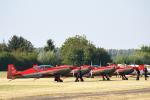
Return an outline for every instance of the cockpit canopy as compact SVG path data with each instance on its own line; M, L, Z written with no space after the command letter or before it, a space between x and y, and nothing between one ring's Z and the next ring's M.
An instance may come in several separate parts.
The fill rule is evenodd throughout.
M49 68L52 68L54 66L50 65L36 65L38 66L34 66L33 68L38 71L39 70L45 70Z
M54 66L50 65L38 65L39 68L52 68Z

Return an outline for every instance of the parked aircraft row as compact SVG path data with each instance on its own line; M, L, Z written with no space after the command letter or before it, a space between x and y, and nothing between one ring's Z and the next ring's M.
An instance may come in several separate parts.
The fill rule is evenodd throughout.
M17 71L14 65L13 64L9 64L8 67L7 77L8 79L25 78L39 78L50 77L54 77L54 81L60 82L64 82L63 81L61 78L61 76L74 76L76 78L75 81L76 82L80 81L84 81L83 78L83 76L90 77L98 76L102 76L103 80L110 80L110 77L113 75L120 75L122 78L122 80L127 80L129 79L125 76L128 75L137 74L133 72L136 70L144 70L144 65L140 65L135 67L136 66L119 66L115 64L114 64L107 66L97 67L89 65L85 65L78 67L77 66L63 65L54 67L50 65L33 65L33 67L23 71Z

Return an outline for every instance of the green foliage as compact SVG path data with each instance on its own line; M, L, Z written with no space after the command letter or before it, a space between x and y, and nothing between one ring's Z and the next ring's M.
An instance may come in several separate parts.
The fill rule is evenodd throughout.
M10 51L17 51L15 50L20 51L25 51L29 52L33 51L33 46L31 42L27 40L22 37L19 37L15 35L10 39L12 40L9 40L8 47Z
M6 70L7 68L7 66L8 64L16 62L16 60L14 56L10 53L6 52L1 52L0 55L0 70Z
M129 55L120 55L113 57L113 61L114 63L118 63L133 64L150 64L150 47L148 46L142 46L140 50L137 50L133 53Z
M123 55L117 55L119 56L115 56L113 59L113 62L119 64L126 64L127 60L127 56Z
M103 48L96 48L95 55L93 59L94 60L94 64L99 65L105 65L109 62L112 62L110 55L109 56L108 52L105 52L107 51Z
M7 51L9 51L7 45L4 43L0 43L0 52Z
M79 36L77 34L77 36L69 38L66 40L61 48L61 52L63 60L63 63L66 64L80 65L84 63L82 62L86 59L84 55L86 54L85 49L88 45L88 42L85 37Z
M51 51L55 49L55 47L54 43L52 39L48 39L50 40L47 40L47 46L44 47L44 50L47 51Z
M64 64L68 64L77 65L79 66L83 64L91 64L91 61L93 61L95 65L96 64L100 61L101 59L103 63L104 64L105 64L109 61L111 60L107 60L111 58L109 57L111 56L105 56L108 55L108 53L104 50L102 51L105 51L105 52L100 51L102 50L97 49L96 49L95 45L94 45L87 40L86 37L77 35L75 37L71 37L66 40L61 48L61 52L63 61ZM102 57L101 58L100 60L100 58L100 56L103 56L101 55L106 55ZM102 54L98 55L97 54L97 53L101 53L102 52ZM99 60L95 60L98 59L99 59ZM108 59L107 58L108 57Z
M17 63L14 64L17 66L22 66L17 68L20 70L27 69L27 68L31 68L33 64L38 64L37 57L37 53L35 52L20 52L16 51L18 52L12 52L13 56L16 58L17 62Z
M112 57L114 57L120 55L131 55L136 52L136 49L118 49L120 50L116 49L111 49L107 50L109 55Z
M53 65L60 64L60 54L59 56L58 52L50 51L43 51L39 53L37 59L39 63L44 64L48 64Z
M16 51L18 52L1 52L0 55L0 70L7 70L7 65L10 64L15 64L15 66L19 66L17 68L17 70L23 70L29 68L31 68L33 64L34 64L38 63L36 59L37 58L37 54L35 53L20 52Z
M140 51L143 52L150 54L150 46L143 46L145 45L142 46Z

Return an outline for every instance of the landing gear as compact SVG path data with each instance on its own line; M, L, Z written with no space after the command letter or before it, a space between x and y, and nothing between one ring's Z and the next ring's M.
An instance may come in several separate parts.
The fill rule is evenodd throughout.
M105 75L102 76L104 82L106 80L104 76Z
M122 76L122 80L128 80L128 78L124 75L120 75Z
M78 81L84 82L83 78L81 77L83 76L77 77L79 76L75 76L76 78L75 82L80 82ZM80 80L79 81L79 79L80 79Z
M82 76L81 72L79 72L75 74L76 80L75 78L75 82L80 82L78 81L84 82L83 78L83 74ZM79 79L80 79L80 80L79 81Z
M60 82L64 82L62 81L64 80L60 79L60 75L55 75L54 81Z
M106 81L110 80L109 76L107 75L102 75L103 81L108 80Z
M107 75L105 75L106 79L109 80L110 80L109 76Z

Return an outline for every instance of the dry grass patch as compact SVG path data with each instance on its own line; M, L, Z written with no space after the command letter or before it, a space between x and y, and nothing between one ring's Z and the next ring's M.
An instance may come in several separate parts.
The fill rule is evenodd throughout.
M115 91L128 90L146 88L150 88L150 81L145 81L143 77L140 81L137 81L133 78L129 78L129 80L127 81L123 81L119 78L116 78L114 77L110 79L113 81L102 81L102 79L100 78L85 78L85 82L74 82L75 79L73 78L65 78L63 83L57 83L56 81L55 83L53 78L43 78L35 80L31 78L32 79L18 79L10 81L5 78L0 78L0 99L4 99L20 97L33 96L40 95L44 95L59 96L63 93L73 93L71 94L78 93L83 93L98 92Z
M98 96L93 96L83 97L71 99L72 100L84 100L82 99L87 100L150 100L150 93L146 93L140 94L142 93L138 93L136 94L131 94L117 95L112 95Z

